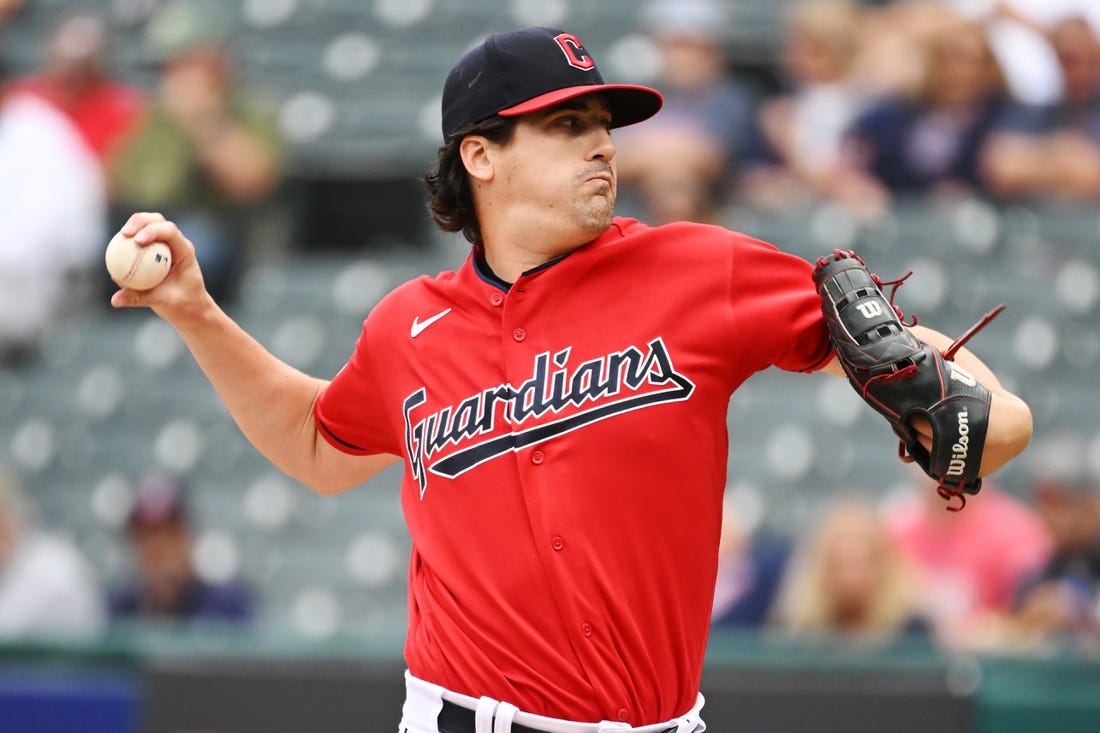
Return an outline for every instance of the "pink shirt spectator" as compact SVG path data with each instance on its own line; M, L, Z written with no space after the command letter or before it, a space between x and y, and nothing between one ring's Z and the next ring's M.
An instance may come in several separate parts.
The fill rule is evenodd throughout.
M980 495L960 513L946 512L933 491L923 492L937 500L915 495L900 502L886 514L889 527L904 553L912 560L922 580L925 610L941 640L948 645L982 645L996 632L996 621L1011 611L1015 592L1021 580L1038 569L1050 552L1051 539L1039 516L1031 507L997 489L987 482Z

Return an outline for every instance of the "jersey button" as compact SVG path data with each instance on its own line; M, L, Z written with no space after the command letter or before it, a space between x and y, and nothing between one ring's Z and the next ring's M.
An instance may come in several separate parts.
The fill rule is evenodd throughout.
M499 306L503 304L505 298L503 294L498 292L493 292L489 298L491 305L495 306Z
M564 547L564 541L562 537L558 536L554 536L551 541L551 545L554 550L560 552Z
M545 459L545 454L541 451L537 450L532 453L531 458L532 463L537 465L543 463Z
M627 722L629 719L629 711L625 708L623 708L618 711L617 715L618 717L618 721L623 722Z
M527 335L525 330L521 328L517 328L513 331L512 335L515 341L520 342L524 341Z
M582 632L585 637L590 637L593 632L593 628L591 624L586 622L581 625Z

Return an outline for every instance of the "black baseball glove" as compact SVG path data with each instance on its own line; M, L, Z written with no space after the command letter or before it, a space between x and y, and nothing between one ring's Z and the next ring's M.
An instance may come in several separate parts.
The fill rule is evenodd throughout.
M943 352L914 336L905 326L901 311L893 305L893 293L905 278L886 284L868 271L862 259L852 252L838 250L817 260L814 278L835 352L854 389L877 411L886 417L900 441L899 456L907 462L916 462L927 474L938 481L938 492L948 501L958 496L960 504L947 507L956 512L965 506L967 494L977 494L983 480L978 476L988 423L991 393L965 370L952 361L957 350L1005 307L998 306ZM927 421L932 434L929 448L922 443L912 420L919 415ZM889 299L884 296L880 286L887 284L895 286Z

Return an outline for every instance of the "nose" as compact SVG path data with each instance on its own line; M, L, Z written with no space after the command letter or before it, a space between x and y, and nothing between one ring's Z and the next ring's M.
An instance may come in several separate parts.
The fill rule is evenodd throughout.
M609 130L601 125L596 133L596 138L591 155L591 159L609 162L614 158L617 148Z

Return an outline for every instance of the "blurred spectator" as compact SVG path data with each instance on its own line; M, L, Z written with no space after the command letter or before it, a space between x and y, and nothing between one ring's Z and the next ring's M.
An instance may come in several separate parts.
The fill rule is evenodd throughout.
M992 49L1005 72L1007 84L1013 98L1025 104L1038 105L1055 103L1065 92L1057 60L1046 36L1046 29L1063 18L1067 12L1086 3L1095 4L1094 0L949 0L950 5L956 10L985 24Z
M907 97L896 96L873 105L855 121L846 136L846 163L851 169L850 176L868 176L870 180L862 186L877 185L886 189L880 194L885 201L899 195L951 194L984 190L980 161L982 148L996 121L1005 111L1008 101L1001 72L980 25L959 19L926 40L924 54L924 73L917 93Z
M914 67L898 60L911 61L915 50L939 33L944 23L952 24L963 17L981 27L1005 76L1008 92L1013 99L1030 105L1051 104L1062 95L1062 80L1055 56L1046 37L1046 29L1077 7L1094 0L896 0L874 13L875 20L867 29L868 52L860 64L869 79L887 80L890 92L913 92L917 77L910 73Z
M647 223L659 224L677 220L713 221L728 192L733 172L744 157L751 155L757 144L755 96L748 86L730 75L723 41L727 22L721 6L712 0L661 0L648 5L643 14L645 27L661 53L662 74L656 85L666 98L661 114L652 120L616 132L618 171L626 195L637 191Z
M1032 449L1033 497L1039 513L1053 537L1053 548L1038 572L1024 581L1018 595L1017 618L1027 641L1065 640L1075 643L1088 638L1095 642L1100 641L1100 486L1087 464L1085 440L1078 435L1053 433Z
M1100 635L1100 491L1094 482L1067 482L1053 479L1040 482L1035 489L1036 504L1054 539L1053 551L1041 570L1023 584L1019 598L1018 616L1025 629L1044 635Z
M112 79L107 72L108 27L105 19L99 14L89 11L78 11L58 23L46 42L44 67L41 72L19 81L12 86L15 92L33 94L53 104L70 118L88 145L100 160L105 160L135 126L142 111L143 101L138 91Z
M144 32L147 49L159 64L159 75L149 114L118 155L111 170L115 204L126 210L160 211L190 234L210 292L219 300L231 299L239 270L245 263L247 242L260 206L274 191L281 177L281 147L273 112L250 91L237 85L229 45L233 19L227 16L229 4L183 0L159 7Z
M955 23L959 17L938 0L901 0L894 2L885 1L872 5L865 5L860 26L859 50L853 64L853 73L870 98L906 97L917 94L925 71L925 59L922 51L928 40L938 34L944 23Z
M863 501L839 502L829 509L798 548L788 568L776 609L776 621L781 629L806 638L840 636L845 639L879 643L895 641L907 636L923 634L927 629L918 604L918 591L906 562L891 538L883 521L871 506Z
M61 537L49 535L37 528L16 477L0 465L0 638L39 637L90 638L102 631L105 619L104 602L91 568L72 545Z
M250 591L242 584L231 582L217 584L208 582L199 577L192 561L193 540L191 519L186 505L185 490L175 479L163 474L151 473L140 478L135 488L134 504L127 522L127 530L136 563L137 575L131 582L115 590L109 600L112 618L166 622L203 621L220 621L243 622L252 620L253 602Z
M0 253L0 367L21 364L33 357L40 342L75 297L70 284L100 258L104 246L107 214L101 166L71 122L51 104L30 95L12 94L5 91L3 64L0 60Z
M1100 196L1100 42L1087 21L1081 17L1073 17L1056 24L1051 31L1050 37L1062 69L1065 83L1064 97L1059 104L1037 108L1022 108L1007 117L991 137L983 156L989 182L994 192L1007 197L1050 197L1069 200L1092 199Z
M22 8L23 4L23 0L0 0L0 21L3 21L7 16L12 15Z
M714 626L748 628L758 628L764 625L770 613L781 582L790 551L788 541L759 532L749 515L753 513L731 501L728 495L724 507L719 552L719 561L712 620Z
M853 62L858 50L861 9L853 0L801 0L791 7L785 33L782 59L790 90L764 103L760 117L764 139L774 158L774 163L757 166L741 181L740 195L753 204L766 206L783 205L822 194L830 195L836 184L835 174L840 158L843 133L866 103L865 93L853 75ZM865 196L875 193L871 190L861 194Z
M1014 593L1022 579L1035 572L1049 552L1051 544L1050 536L1036 512L1029 506L1003 492L987 480L978 496L972 498L961 512L947 512L930 479L921 475L914 483L913 492L892 506L887 516L892 535L904 554L917 569L927 612L939 639L946 646L954 648L980 648L1005 644L1006 623L1012 611Z
M1100 33L1100 4L1093 0L941 0L957 11L984 23L996 56L1005 70L1010 90L1015 99L1028 105L1046 105L1056 103L1064 94L1062 73L1048 37L1048 31L1060 22L1075 16L1087 20L1094 33Z

